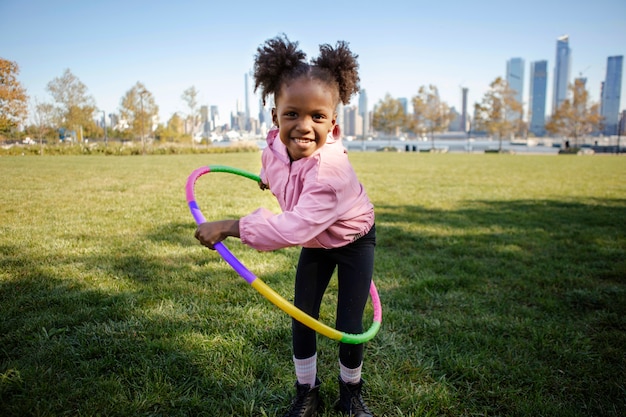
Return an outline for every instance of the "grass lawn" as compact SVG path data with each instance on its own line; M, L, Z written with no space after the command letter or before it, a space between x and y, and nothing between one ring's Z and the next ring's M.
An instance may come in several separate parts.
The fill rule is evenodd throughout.
M365 346L366 401L378 416L624 416L626 410L626 158L615 156L566 156L368 153L350 153L355 168L376 207L378 240L375 277L383 305L383 324L379 334ZM193 237L195 225L185 202L184 185L191 171L206 164L224 164L258 173L261 164L258 152L214 155L1 157L0 169L0 416L281 416L293 394L294 373L291 359L290 318L250 288L216 253L200 246ZM216 172L198 179L195 197L207 219L235 218L262 206L279 211L270 192L261 192L251 180ZM230 238L225 244L258 276L289 300L299 249L295 248L261 254ZM337 343L320 336L318 365L325 407L321 417L337 415L330 409L337 392ZM332 326L337 286L332 282L325 299L321 320ZM372 307L368 307L365 327L369 327Z

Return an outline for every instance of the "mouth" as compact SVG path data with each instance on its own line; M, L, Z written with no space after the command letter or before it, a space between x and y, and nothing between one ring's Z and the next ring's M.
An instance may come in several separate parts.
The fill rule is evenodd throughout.
M298 138L292 138L293 141L300 144L306 144L315 142L315 140L314 139Z

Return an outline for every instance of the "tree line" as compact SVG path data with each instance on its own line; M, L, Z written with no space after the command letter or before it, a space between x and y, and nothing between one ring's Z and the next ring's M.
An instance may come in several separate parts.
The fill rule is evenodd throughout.
M189 126L196 126L199 120L199 113L197 100L198 92L194 86L185 90L181 96L189 108L189 113L184 117L175 112L168 121L153 128L153 122L159 110L153 95L142 82L138 82L129 89L120 100L119 117L125 124L123 128L107 129L105 123L97 124L95 118L101 113L103 123L106 117L103 111L98 109L86 86L67 68L62 75L51 80L46 87L54 102L38 102L35 98L30 104L26 90L18 80L19 68L17 63L0 58L0 138L16 137L19 125L25 125L30 114L32 123L26 126L26 133L37 138L52 140L59 139L59 135L69 135L78 140L90 137L107 137L108 130L114 137L126 140L139 140L145 145L146 135L163 142L193 142ZM411 98L412 113L406 111L400 100L388 94L376 104L372 113L372 126L375 131L387 135L397 135L401 133L430 138L433 149L435 133L447 131L455 116L450 106L440 98L437 87L433 85L420 86L416 95ZM480 102L474 105L474 116L468 129L484 132L498 140L502 148L502 140L517 136L524 137L528 136L528 125L523 119L523 104L515 99L516 93L503 78L497 77L491 84ZM583 81L578 79L568 87L571 94L550 118L545 127L548 133L571 140L576 147L580 139L603 128L598 103L590 103L589 96Z
M26 126L24 134L52 142L67 138L78 141L89 138L113 137L124 140L140 140L143 144L149 136L159 141L180 142L191 142L190 130L187 126L197 124L199 118L197 104L198 91L192 86L185 90L181 96L190 109L189 115L183 116L174 113L166 124L153 125L159 110L154 97L142 82L138 82L129 89L120 100L119 114L115 115L120 122L118 127L110 126L105 127L106 114L96 106L94 98L88 93L87 86L67 68L62 75L51 80L46 86L46 90L52 98L53 102L41 102L35 98L30 101L26 90L18 80L19 68L17 63L0 58L0 139L17 138L19 126ZM26 123L30 115L30 124Z

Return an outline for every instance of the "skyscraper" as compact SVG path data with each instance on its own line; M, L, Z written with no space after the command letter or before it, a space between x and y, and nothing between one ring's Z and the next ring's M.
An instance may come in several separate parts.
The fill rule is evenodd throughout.
M547 88L547 60L541 60L539 61L531 62L530 73L529 108L529 116L530 124L529 131L536 136L543 136L545 132L546 94Z
M467 111L468 87L462 87L462 94L461 117L460 124L459 128L463 131L468 132L470 128L469 120Z
M361 137L363 133L362 132L363 123L361 114L359 109L355 106L351 106L347 107L344 107L343 131L343 135L348 136Z
M413 111L409 112L409 101L407 98L403 97L397 99L400 103L402 107L404 110L405 114L407 114L413 113L411 112Z
M244 81L245 85L244 87L245 89L244 96L245 94L245 129L249 131L250 115L249 94L248 77L248 73L245 73Z
M210 105L210 116L211 130L213 130L221 126L221 120L219 114L218 106L214 105Z
M606 76L603 85L601 95L601 114L604 118L604 126L603 133L606 135L617 135L620 102L623 60L623 56L619 56L612 56L608 57L607 62Z
M570 75L571 59L571 50L569 46L569 36L565 35L557 38L556 53L554 76L553 103L552 114L554 114L563 101L566 100L568 93L568 87Z
M506 62L506 80L510 88L516 91L515 99L520 103L523 103L523 95L524 73L524 60L521 58L512 58Z
M510 89L514 91L515 93L514 97L517 102L523 105L522 97L523 95L524 65L524 60L521 58L512 58L506 62L506 81ZM507 112L506 116L508 120L513 121L522 116L516 112Z
M367 134L369 130L368 104L366 90L362 88L359 93L359 113L362 117L363 124L362 131L363 135Z

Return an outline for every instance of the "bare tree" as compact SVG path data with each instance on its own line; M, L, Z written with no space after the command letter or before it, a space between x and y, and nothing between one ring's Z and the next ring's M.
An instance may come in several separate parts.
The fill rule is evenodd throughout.
M186 103L189 109L189 114L187 120L191 125L190 132L184 132L186 133L190 133L192 139L192 145L193 143L193 138L195 131L198 118L197 109L197 100L198 92L195 87L196 86L191 86L184 91L181 97Z
M58 125L71 130L75 130L80 137L83 130L85 135L90 136L96 133L97 129L93 116L97 109L93 97L89 95L87 87L67 68L61 77L57 77L47 84L47 90L52 96L54 100L58 105L58 114L61 120L57 120Z
M43 145L43 141L49 130L51 130L53 126L55 117L55 106L51 103L39 102L37 98L33 98L33 108L32 113L34 122L38 132L40 147L40 154L43 155L44 150Z
M453 120L455 116L448 105L440 99L437 87L429 84L428 88L423 86L419 88L417 95L412 98L412 102L414 109L414 116L408 120L410 130L420 135L428 133L431 140L431 149L435 148L434 136L436 132L442 132L446 131Z

